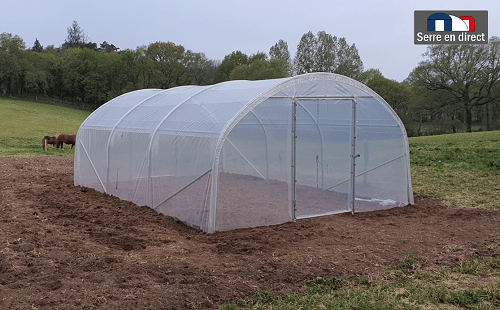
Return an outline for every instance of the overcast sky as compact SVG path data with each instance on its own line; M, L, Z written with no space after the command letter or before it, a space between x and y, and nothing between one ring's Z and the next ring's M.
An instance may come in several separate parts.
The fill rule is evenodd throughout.
M67 36L67 29L75 19L92 41L99 44L106 41L122 49L135 49L139 46L159 41L175 43L195 52L203 52L209 59L220 60L237 49L248 55L254 54L259 51L268 53L270 48L281 39L287 42L293 59L300 39L304 33L324 31L334 36L345 37L348 43L356 45L365 69L378 68L386 78L403 81L422 58L427 46L413 45L414 10L488 10L489 36L500 36L500 0L452 1L423 0L419 1L393 0L386 1L364 0L351 1L323 0L276 0L249 0L245 1L229 0L122 0L118 1L98 0L6 0L1 3L0 33L5 32L20 36L28 47L32 47L36 37L44 47L48 45L60 46Z

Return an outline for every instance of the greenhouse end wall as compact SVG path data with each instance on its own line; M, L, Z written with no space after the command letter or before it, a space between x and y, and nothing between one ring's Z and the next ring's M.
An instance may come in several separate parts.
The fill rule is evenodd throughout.
M413 203L409 165L409 153L406 133L400 120L386 102L363 84L345 77L328 73L315 73L284 79L257 81L232 81L209 86L190 86L161 90L140 90L117 97L104 105L87 118L78 131L75 158L75 185L87 186L154 209L207 232L257 226L277 224L296 219L345 212L384 209Z

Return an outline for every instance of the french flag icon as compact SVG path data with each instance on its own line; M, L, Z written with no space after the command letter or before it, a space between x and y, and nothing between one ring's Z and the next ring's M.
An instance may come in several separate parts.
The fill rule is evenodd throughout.
M469 16L464 16L458 17L450 14L440 13L434 13L428 17L427 22L427 31L434 31L438 32L447 31L475 31L475 21L473 17Z

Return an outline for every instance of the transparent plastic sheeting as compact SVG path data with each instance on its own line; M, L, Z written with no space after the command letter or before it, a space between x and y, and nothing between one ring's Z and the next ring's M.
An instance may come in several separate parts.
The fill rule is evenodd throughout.
M74 167L75 185L90 187L140 205L145 205L207 232L276 224L300 218L352 211L367 211L403 206L413 203L409 162L409 149L405 130L399 118L384 100L364 85L347 77L328 73L313 73L289 78L258 81L231 81L209 86L184 86L165 90L149 89L134 91L120 96L104 104L87 118L78 131Z

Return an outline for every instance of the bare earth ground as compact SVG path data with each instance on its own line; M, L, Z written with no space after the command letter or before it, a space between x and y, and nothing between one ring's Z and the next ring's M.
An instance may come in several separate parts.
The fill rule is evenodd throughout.
M250 295L261 289L277 294L299 293L305 290L303 283L318 277L358 277L391 278L383 271L396 269L408 250L424 260L419 269L434 269L438 266L454 266L474 256L498 256L493 250L472 246L476 243L500 237L500 212L446 207L427 197L415 195L415 206L354 214L342 214L303 220L272 226L205 234L143 206L139 206L93 190L73 186L73 158L53 157L33 158L0 158L0 309L201 309L214 308ZM457 252L448 251L451 245L458 248Z

